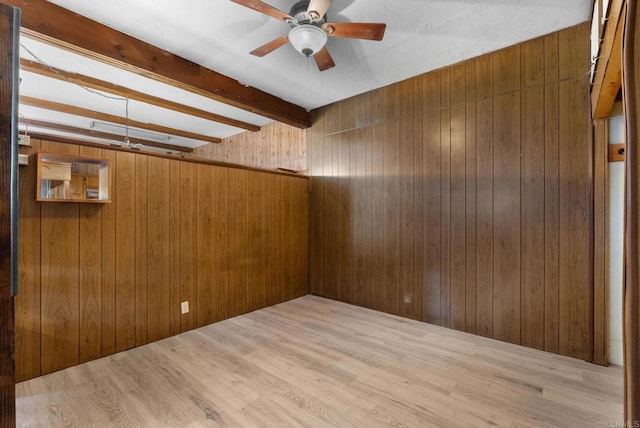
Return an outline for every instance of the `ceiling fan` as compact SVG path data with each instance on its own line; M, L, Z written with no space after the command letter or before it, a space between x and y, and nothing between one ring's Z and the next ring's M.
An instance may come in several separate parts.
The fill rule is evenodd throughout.
M301 0L294 4L288 14L259 0L230 0L234 2L269 16L288 23L291 27L290 31L285 35L273 40L249 53L255 56L262 57L283 46L288 42L300 53L307 57L313 57L320 71L324 71L335 66L334 62L326 46L328 36L381 41L384 35L387 24L381 23L328 23L326 13L332 3L332 0Z

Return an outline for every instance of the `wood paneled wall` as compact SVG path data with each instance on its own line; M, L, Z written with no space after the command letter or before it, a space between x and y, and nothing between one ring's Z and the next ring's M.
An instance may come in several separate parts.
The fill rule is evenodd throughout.
M346 100L313 112L313 126L308 130L309 168L312 177L310 246L310 289L315 294L480 335L591 361L593 352L592 185L592 141L589 96L589 26L584 24Z
M16 368L19 381L78 364L303 295L307 293L308 180L304 178L186 161L144 154L33 140L34 148L54 152L92 155L111 159L113 170L112 204L94 204L35 202L36 172L33 155L29 167L21 167L20 230L20 287L16 302ZM180 304L189 300L190 312L181 316Z
M306 131L289 125L277 122L273 122L262 127L259 132L245 132L223 140L221 144L206 144L195 149L192 156L219 161L270 169L285 168L303 173L307 172Z

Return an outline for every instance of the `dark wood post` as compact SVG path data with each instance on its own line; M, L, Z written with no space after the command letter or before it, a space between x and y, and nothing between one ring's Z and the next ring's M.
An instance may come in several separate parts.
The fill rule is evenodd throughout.
M626 185L625 232L625 273L623 318L624 338L625 392L625 418L628 426L636 426L640 419L640 149L638 137L638 124L640 120L640 110L638 106L640 98L640 30L637 25L639 11L636 1L628 1L623 46L623 75L624 101L627 139L626 160Z
M19 53L17 46L20 24L19 10L0 3L0 427L14 427L16 422L15 405L14 329L14 305L13 296L15 292L17 252L17 211L17 148L15 142L16 136L17 88Z

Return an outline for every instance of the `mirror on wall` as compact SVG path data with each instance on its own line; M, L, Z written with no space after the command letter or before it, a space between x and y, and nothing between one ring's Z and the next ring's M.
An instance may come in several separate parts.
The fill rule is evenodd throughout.
M109 184L110 180L110 159L48 153L40 151L37 155L37 172L38 176L36 200L41 201L72 202L86 202L103 203L110 202Z

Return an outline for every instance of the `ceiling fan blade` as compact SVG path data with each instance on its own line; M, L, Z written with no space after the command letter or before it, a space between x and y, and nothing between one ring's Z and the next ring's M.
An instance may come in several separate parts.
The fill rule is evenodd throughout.
M335 66L335 63L328 50L325 45L325 47L315 54L313 57L320 71L324 71Z
M380 41L384 36L386 28L386 24L382 23L327 23L322 26L329 36L350 38L372 40Z
M262 57L283 46L288 42L288 35L283 36L269 42L262 46L250 52L250 54L258 57Z
M257 11L273 18L284 21L292 18L290 15L284 12L261 1L257 0L230 0L236 3L246 7Z
M307 12L313 21L323 18L332 3L332 0L310 0Z

